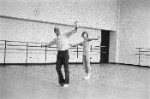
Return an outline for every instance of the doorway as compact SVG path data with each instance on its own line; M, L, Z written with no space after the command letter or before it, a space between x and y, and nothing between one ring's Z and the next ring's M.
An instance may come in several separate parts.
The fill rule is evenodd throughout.
M109 50L110 36L110 31L104 30L102 30L101 33L101 45L100 43L101 49L100 62L101 63L108 63L109 61Z

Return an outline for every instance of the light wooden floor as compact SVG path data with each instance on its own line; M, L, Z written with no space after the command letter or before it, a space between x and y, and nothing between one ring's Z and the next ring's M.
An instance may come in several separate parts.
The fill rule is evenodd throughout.
M85 74L83 70L82 65L70 65L70 84L68 88L64 88L60 86L57 85L58 83L57 75L55 69L55 65L39 66L5 66L7 67L1 66L0 69L0 99L150 99L150 68L145 68L133 66L120 65L108 64L92 64L92 75L90 80L83 80L82 78Z

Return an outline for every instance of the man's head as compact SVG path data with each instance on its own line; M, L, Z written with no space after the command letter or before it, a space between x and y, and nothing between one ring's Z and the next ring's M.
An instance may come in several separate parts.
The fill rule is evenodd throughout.
M88 34L85 30L84 32L82 32L81 36L84 38L88 38Z
M57 36L60 34L59 28L58 27L54 27L54 31Z

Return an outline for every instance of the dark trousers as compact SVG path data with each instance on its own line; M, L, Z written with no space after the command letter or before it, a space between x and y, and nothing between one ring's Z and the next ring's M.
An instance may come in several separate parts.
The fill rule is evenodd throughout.
M64 84L62 83L69 84L69 70L68 63L69 57L68 50L64 51L58 51L56 65L56 69L58 74L58 78L59 84ZM62 72L61 68L62 70L62 65L64 65L65 79L63 76Z

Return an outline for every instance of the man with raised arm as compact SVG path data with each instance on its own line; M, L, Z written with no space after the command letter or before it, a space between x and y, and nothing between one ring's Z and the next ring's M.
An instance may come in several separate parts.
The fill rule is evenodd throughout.
M57 27L54 28L54 33L55 33L57 37L51 41L51 42L46 45L40 45L43 47L50 47L54 45L55 44L56 44L58 53L57 54L56 69L58 76L58 80L60 85L64 87L68 87L69 83L69 67L68 65L69 55L68 51L69 47L69 39L68 41L69 37L70 37L75 33L77 32L78 26L77 28L77 24L75 21L75 27L72 31L65 33L64 34L60 32L59 28ZM62 65L64 65L65 77L63 77L62 70L61 71Z

